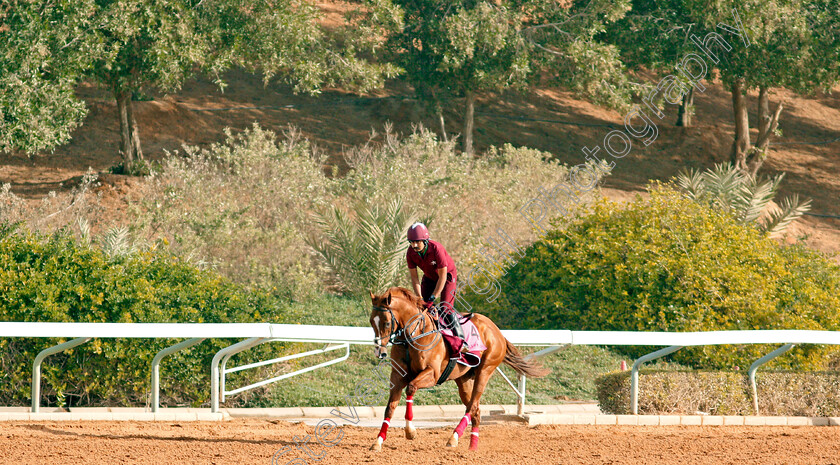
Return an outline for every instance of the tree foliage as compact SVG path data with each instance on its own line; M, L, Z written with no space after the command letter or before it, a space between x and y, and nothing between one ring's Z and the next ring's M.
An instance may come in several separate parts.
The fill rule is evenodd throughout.
M715 68L732 97L735 134L730 155L733 163L745 173L755 175L768 155L771 138L778 133L778 126L784 106L783 100L771 109L770 98L771 88L786 88L806 95L818 89L829 91L840 79L840 43L837 32L840 28L840 4L835 0L708 1L704 0L634 0L632 10L608 29L604 38L620 47L622 59L632 67L642 66L674 75L688 64L700 78L691 80L684 74L678 78L681 100L677 125L688 125L695 89L702 91L704 87L697 83L704 78L711 80ZM748 92L758 89L758 136L752 139L747 108L749 104ZM705 62L682 63L683 58L693 53ZM651 97L659 91L648 90Z
M30 153L51 149L69 140L72 130L80 124L86 113L85 105L74 97L73 88L80 74L90 66L89 58L105 52L102 44L97 40L94 30L97 26L96 7L94 0L79 0L74 2L11 0L0 3L0 152L22 149Z
M631 9L624 17L609 25L602 36L605 41L618 47L622 63L635 70L645 69L652 70L664 75L677 75L676 68L683 56L688 53L697 52L697 48L690 39L691 34L702 35L697 23L688 16L684 0L633 0ZM694 89L692 85L682 97L676 126L692 126ZM646 86L649 93L652 89L650 86Z
M407 78L421 98L432 103L439 114L443 106L455 98L464 98L463 149L471 154L475 98L480 92L521 89L538 80L544 72L558 82L595 100L615 104L624 103L628 97L601 87L601 80L611 75L617 80L623 77L615 48L598 42L594 38L606 24L619 18L628 7L627 1L598 0L566 4L550 0L508 0L497 2L466 0L375 0L376 5L387 5L402 15L401 27L392 30L387 43L390 59L405 70Z
M735 129L735 135L731 152L732 162L742 171L755 175L767 157L771 138L777 130L780 116L784 106L782 101L771 111L769 101L770 88L783 87L805 94L819 88L830 89L840 76L825 67L824 55L836 54L840 44L823 43L813 31L826 27L837 27L840 21L840 12L837 8L827 16L815 16L812 9L818 5L808 0L774 0L766 2L737 2L728 0L711 4L698 1L689 3L690 14L709 29L722 22L739 28L736 19L740 20L743 38L727 33L732 50L725 53L717 65L723 82L732 95ZM747 91L758 88L758 137L753 144L747 110L748 100Z
M55 135L47 134L40 144L18 137L1 136L10 141L7 145L33 152L67 140L69 129L83 117L82 105L72 94L71 87L82 79L92 78L112 93L117 103L120 122L121 146L125 167L129 169L143 157L131 96L140 91L176 92L186 79L198 71L211 72L221 85L220 73L236 65L262 72L267 84L273 77L281 77L294 85L294 90L315 93L323 86L341 83L362 91L382 84L383 77L395 75L396 67L387 64L373 65L359 57L360 46L375 44L375 39L363 38L350 26L330 35L317 22L321 10L307 1L227 0L68 0L55 10L55 17L45 19L38 11L52 4L52 0L39 0L20 10L11 7L5 13L11 26L6 33L14 39L5 45L14 72L7 80L21 87L44 88L41 92L54 98L34 102L33 114L58 113L66 116L49 127ZM41 56L29 57L27 42L42 42L45 51ZM53 69L54 75L32 75L27 69ZM32 121L24 112L19 112L18 124L27 125ZM75 48L70 62L61 58L66 48ZM51 29L50 22L67 22L70 26ZM22 63L23 58L32 58L33 64Z

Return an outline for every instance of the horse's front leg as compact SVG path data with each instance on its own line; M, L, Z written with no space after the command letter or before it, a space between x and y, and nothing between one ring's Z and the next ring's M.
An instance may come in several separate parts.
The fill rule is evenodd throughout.
M405 433L407 439L414 439L416 436L416 428L414 428L412 424L413 416L413 398L418 389L433 387L436 380L434 370L430 367L429 367L419 373L408 385L406 389L406 429Z
M434 386L436 382L436 379L434 371L432 367L428 367L421 371L413 380L409 382L406 391L407 397L412 398L418 389L426 388L430 388Z
M401 376L394 370L392 370L391 377L391 386L388 403L385 410L383 422L378 436L375 443L369 449L373 451L381 451L382 444L386 438L388 429L390 425L390 421L401 397L402 389L405 388L406 384L405 378ZM406 432L408 438L408 429Z
M410 396L407 392L406 400L405 421L406 419L405 435L407 439L412 440L416 438L417 430L412 424L413 416L413 394Z

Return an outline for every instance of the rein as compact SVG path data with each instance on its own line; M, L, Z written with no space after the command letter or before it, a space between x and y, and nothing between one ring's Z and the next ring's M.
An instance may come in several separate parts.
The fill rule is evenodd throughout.
M418 350L412 343L428 335L434 334L439 332L435 325L434 318L430 318L432 329L419 335L410 337L406 332L406 328L402 328L396 319L390 307L373 306L374 311L387 312L391 315L391 319L394 323L396 330L391 332L389 339L389 344L411 346ZM456 363L454 359L450 358L440 377L435 384L439 385L448 379ZM422 317L425 327L425 319L423 316L425 312L421 310L418 314L412 316L406 324L406 327L411 326L411 322L418 317ZM404 362L408 365L410 364L410 351L406 349ZM375 337L373 342L377 345L381 345L382 337ZM435 344L441 341L436 339Z
M400 327L392 311L389 307L373 306L374 311L388 312L391 316L391 321L393 321L397 328L396 330L391 332L389 339L389 344L402 345L406 345L428 335L434 334L438 331L434 327L434 323L432 323L433 330L426 332L419 335L410 337L405 333L405 328ZM375 337L374 340L375 344L379 344L383 337ZM417 316L423 315L422 310ZM416 316L411 318L412 321ZM396 339L401 337L403 339Z

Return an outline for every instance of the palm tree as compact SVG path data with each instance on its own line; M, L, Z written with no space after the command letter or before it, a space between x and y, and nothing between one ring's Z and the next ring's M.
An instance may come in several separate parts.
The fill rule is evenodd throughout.
M359 203L354 207L353 217L336 206L324 213L317 215L316 221L321 231L321 238L308 240L309 244L318 252L338 284L344 289L354 295L360 296L370 291L378 293L400 282L400 272L404 270L405 256L408 246L405 236L407 229L415 220L415 214L404 208L401 198L397 198L384 208Z
M683 189L688 197L699 202L706 202L731 213L743 224L752 224L772 237L781 233L793 222L810 210L811 200L800 202L797 194L785 198L776 206L770 207L770 203L778 192L778 188L784 176L784 172L772 178L758 178L754 175L746 174L731 164L717 164L714 168L702 172L691 170L681 172L675 179L678 186Z

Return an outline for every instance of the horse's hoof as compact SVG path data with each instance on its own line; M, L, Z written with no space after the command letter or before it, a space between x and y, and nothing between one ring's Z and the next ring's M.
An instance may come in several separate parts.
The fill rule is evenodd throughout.
M413 428L411 429L406 429L405 431L405 435L406 439L412 440L416 438L417 434L417 430Z
M371 451L375 451L377 452L381 451L382 447L380 446L382 445L377 442L378 443L374 443L370 448Z
M446 446L449 447L457 447L458 443L458 439L457 435L453 434L450 438Z

